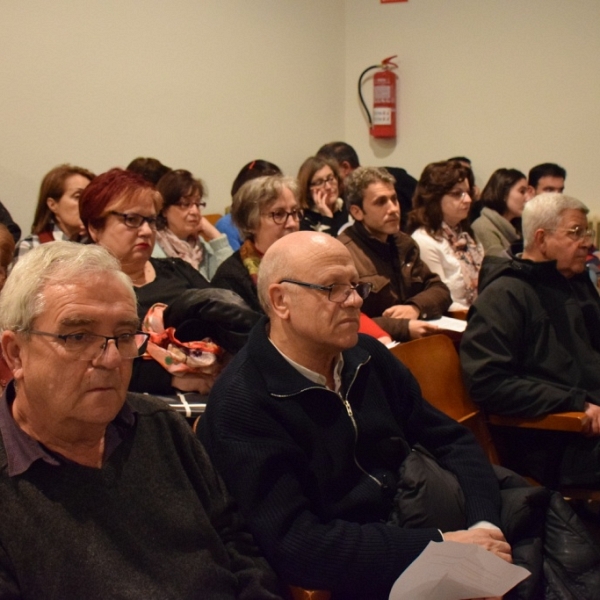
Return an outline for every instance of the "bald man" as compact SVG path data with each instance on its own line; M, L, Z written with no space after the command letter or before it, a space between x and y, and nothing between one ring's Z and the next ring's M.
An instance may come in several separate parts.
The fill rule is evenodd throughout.
M463 529L443 534L444 539L479 544L510 561L510 548L498 526L500 500L496 478L472 434L425 402L413 377L378 340L357 334L360 308L371 288L360 282L349 251L339 241L325 234L305 231L287 235L269 247L261 263L258 282L259 297L267 316L254 329L246 346L235 358L213 388L206 413L201 422L199 436L236 499L265 555L286 582L306 588L331 590L333 599L386 599L395 580L431 540L442 541L442 533L435 527L409 529L386 523L392 508L398 470L405 455L402 451L419 443L439 459L445 468L455 474L464 493L466 518Z

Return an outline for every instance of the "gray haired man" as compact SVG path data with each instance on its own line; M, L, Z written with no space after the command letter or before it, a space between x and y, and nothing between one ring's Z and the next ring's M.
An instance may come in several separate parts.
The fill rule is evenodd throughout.
M550 485L600 485L600 298L587 272L586 259L595 235L587 223L588 208L577 199L558 193L543 193L527 203L523 215L524 253L518 258L485 257L480 275L479 295L470 313L468 325L461 344L461 358L467 382L474 400L492 413L530 417L561 411L585 411L589 418L584 436L571 433L499 429L498 434L506 461L517 471Z
M242 529L222 483L185 421L158 400L127 393L133 359L139 355L148 335L139 332L135 295L129 278L121 272L119 263L103 248L56 241L33 250L15 266L0 296L3 355L14 376L0 400L0 504L4 512L0 524L0 597L4 599L99 598L278 598L276 581Z

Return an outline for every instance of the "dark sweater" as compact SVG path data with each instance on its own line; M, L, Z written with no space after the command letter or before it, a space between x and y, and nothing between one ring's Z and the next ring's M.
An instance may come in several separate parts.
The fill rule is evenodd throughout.
M264 313L260 305L256 288L248 272L241 259L240 251L238 250L220 265L211 282L212 287L228 289L237 293L248 305L252 309L260 313Z
M233 510L225 490L203 449L182 419L158 400L129 394L128 401L138 415L137 425L110 456L100 470L65 461L57 467L38 459L23 475L8 477L5 445L0 442L0 504L4 513L0 523L0 596L3 600L22 599L157 599L227 598L268 599L280 597L266 590L278 588L273 576L254 550L250 536L240 528L239 518Z
M390 491L403 456L398 451L398 438L404 438L412 445L419 441L458 477L466 498L468 525L484 520L499 524L499 491L492 470L472 434L423 400L413 377L378 340L360 335L358 346L344 352L343 389L357 425L357 435L340 395L305 378L281 356L267 338L264 319L253 329L248 343L235 357L212 389L206 413L200 424L200 436L233 496L237 499L261 550L285 582L311 589L333 590L334 598L373 600L387 597L394 581L431 540L442 540L437 529L406 529L384 524L392 507L392 495L375 481L390 481Z

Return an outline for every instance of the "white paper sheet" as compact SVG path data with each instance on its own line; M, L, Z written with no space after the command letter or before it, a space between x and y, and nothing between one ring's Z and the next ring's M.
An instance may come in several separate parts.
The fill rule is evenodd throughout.
M438 319L428 321L429 324L436 325L442 329L459 332L464 332L467 325L467 321L450 317L443 316Z
M466 544L447 541L445 542L430 542L426 548L419 556L402 574L395 583L390 593L389 600L458 600L502 596L531 574L524 568L508 563L494 554L474 544Z

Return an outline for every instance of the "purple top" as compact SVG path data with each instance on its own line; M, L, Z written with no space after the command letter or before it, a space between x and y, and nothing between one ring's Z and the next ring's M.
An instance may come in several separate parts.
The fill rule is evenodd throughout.
M51 465L58 466L64 463L69 463L73 462L59 454L48 449L44 445L32 438L20 428L12 416L10 407L15 397L14 382L10 381L0 399L0 433L6 450L8 466L8 475L12 477L26 472L35 461L40 459ZM105 437L105 445L103 461L107 459L111 454L127 436L132 434L136 424L136 413L125 403L116 417L107 427Z

